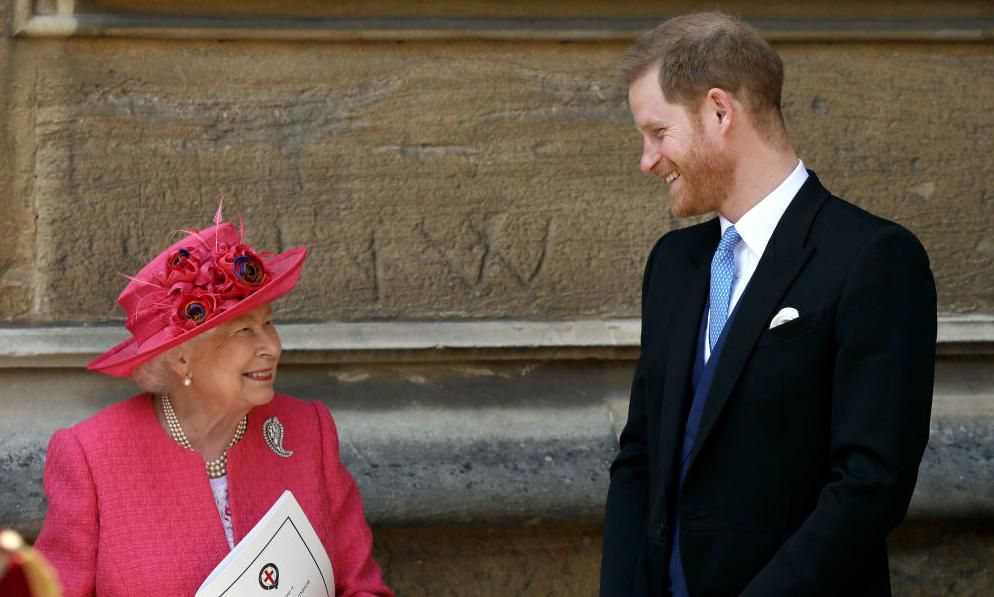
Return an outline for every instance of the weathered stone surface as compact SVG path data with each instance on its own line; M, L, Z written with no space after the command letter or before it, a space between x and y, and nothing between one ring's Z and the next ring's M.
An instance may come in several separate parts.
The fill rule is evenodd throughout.
M597 594L602 536L601 529L594 525L540 525L529 527L467 527L424 529L375 529L376 553L388 580L399 595L478 595L482 597L511 594L522 595L593 596ZM893 594L910 597L979 597L994 594L994 572L990 565L994 555L994 529L989 521L906 521L893 532L888 540Z
M916 518L963 518L994 519L994 501L986 499L994 495L994 369L988 359L961 356L938 360L936 370L936 383L929 442L924 455L909 515Z
M495 18L526 17L538 18L641 17L665 18L671 15L701 10L703 6L696 0L645 0L635 3L612 3L601 0L548 0L538 3L528 0L508 0L498 3L487 0L463 0L457 3L441 0L376 0L328 2L299 0L289 5L271 0L216 0L208 4L194 0L143 0L137 3L133 0L76 0L81 11L126 14L135 12L174 15L224 15L239 16L262 15L305 18L324 17L350 18L379 16L416 18L425 16ZM946 0L941 7L926 1L879 0L869 3L859 0L837 0L833 2L757 2L753 0L727 0L720 5L723 10L748 18L756 16L831 18L841 15L868 18L887 18L915 16L932 17L978 17L990 14L990 7L982 0Z
M18 107L17 99L23 88L23 69L19 69L16 57L16 44L6 35L0 35L0 120L0 215L0 308L0 321L29 315L32 297L34 260L33 249L33 214L29 208L30 196L27 189L14 181L24 180L14 174L24 164L19 161L31 154L17 150L32 133L32 127L25 119L25 110ZM10 9L7 2L0 2L0 26L8 21Z
M994 252L990 251L994 221L994 171L984 163L994 150L994 112L979 108L978 97L985 106L994 100L994 62L989 45L928 47L895 44L881 45L790 46L781 48L788 68L784 112L799 152L808 165L822 174L823 181L832 191L872 211L903 223L920 237L930 255L938 289L940 311L990 311L994 302Z
M277 386L285 393L329 404L339 425L342 457L360 485L369 518L379 526L474 525L599 522L608 485L608 467L617 450L617 438L624 422L632 362L527 362L503 361L382 365L288 365L281 368ZM0 525L11 524L32 533L44 512L40 482L45 450L50 434L136 392L131 383L68 369L28 370L0 369L0 402L11 415L0 419ZM912 518L963 517L994 517L994 475L990 473L994 440L994 377L988 360L976 359L968 366L940 366L931 435L910 512Z
M936 418L932 423L929 444L924 454L910 514L917 517L940 518L951 517L994 518L994 504L989 498L994 495L994 418Z
M448 597L513 595L528 596L595 596L598 591L602 535L599 527L594 525L539 525L520 527L464 527L425 529L374 529L376 556L384 571L386 579L398 594L411 597L430 596Z
M46 504L40 474L43 469L47 442L37 442L39 438L22 435L14 438L7 436L0 438L0 485L0 528L15 527L26 536L33 537L38 532L46 510Z
M604 136L624 115L617 96L607 95L558 49L533 57L524 51L499 56L475 46L427 48L312 46L307 51L212 44L178 54L168 45L78 41L65 53L43 57L39 88L39 233L46 241L39 262L43 280L38 318L104 319L113 315L112 300L121 284L113 272L133 270L180 225L208 223L218 196L226 194L246 213L254 243L274 249L304 243L314 250L305 279L286 306L291 317L364 318L533 314L543 310L566 312L561 295L575 290L585 296L583 311L597 313L623 294L621 286L576 288L588 268L612 270L619 257L628 262L622 269L635 273L643 259L650 227L633 236L624 214L592 207L626 172L617 159L583 164L583 175L548 185L552 165L587 160L588 138L563 134L572 123L585 122L588 132ZM620 243L627 248L623 256L606 253L602 247ZM592 183L609 173L607 188ZM81 222L101 225L79 233ZM623 297L631 311L636 299ZM456 107L451 113L432 106Z
M132 272L165 244L176 227L209 224L218 196L229 197L229 213L245 212L251 241L271 250L302 243L313 248L303 282L281 307L293 319L630 316L638 313L638 280L648 248L658 235L680 224L669 216L662 186L636 171L639 143L629 121L623 93L612 85L612 70L623 44L479 43L348 44L166 43L123 40L72 40L65 44L16 42L20 61L38 73L31 90L17 97L17 109L35 108L32 143L17 144L17 156L31 156L29 204L37 218L38 250L31 313L12 307L3 316L40 321L94 321L120 317L112 303L123 282L116 272ZM994 309L991 230L993 174L986 166L994 117L977 98L994 96L994 67L988 45L784 44L780 48L789 70L784 110L803 158L836 193L907 225L920 235L932 255L943 311L968 312Z
M938 597L942 596L979 597L994 594L994 571L990 564L994 559L994 527L989 518L981 520L943 521L906 521L889 538L892 586L894 595L913 597Z

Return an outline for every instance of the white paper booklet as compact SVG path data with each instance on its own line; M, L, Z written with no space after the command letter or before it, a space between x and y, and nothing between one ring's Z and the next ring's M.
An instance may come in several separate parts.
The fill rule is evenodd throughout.
M290 491L284 491L266 514L220 563L200 587L195 597L246 597L251 596L278 597L332 597L335 593L332 567L327 553L307 517Z

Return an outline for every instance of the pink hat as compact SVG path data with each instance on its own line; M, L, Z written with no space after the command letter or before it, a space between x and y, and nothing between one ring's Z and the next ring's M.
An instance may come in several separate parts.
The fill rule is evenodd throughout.
M303 247L292 248L281 254L258 254L244 241L244 224L239 234L231 222L222 222L222 205L218 206L214 225L199 231L187 230L188 236L162 252L133 277L117 299L126 314L125 325L132 336L88 364L87 369L126 378L143 362L218 325L236 318L289 292L297 283L307 250Z

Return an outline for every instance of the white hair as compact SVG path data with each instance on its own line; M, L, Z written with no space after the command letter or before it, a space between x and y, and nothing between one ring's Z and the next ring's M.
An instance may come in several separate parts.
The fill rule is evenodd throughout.
M167 392L171 387L176 376L169 363L179 357L182 349L177 346L155 356L138 366L131 374L131 379L142 389L151 393L158 393Z
M182 356L183 351L191 349L212 334L217 328L212 328L177 346L171 348L151 358L137 367L132 373L130 377L139 387L148 392L156 394L170 391L177 382L177 374L169 364Z

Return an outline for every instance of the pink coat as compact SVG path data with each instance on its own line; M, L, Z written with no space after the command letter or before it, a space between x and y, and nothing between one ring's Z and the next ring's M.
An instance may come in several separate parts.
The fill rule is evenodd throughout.
M229 549L200 454L181 448L160 428L147 393L112 406L71 428L57 431L49 444L44 479L49 507L36 547L55 567L65 588L64 596L192 595ZM331 558L338 596L378 595L392 596L371 553L372 539L355 482L340 460L337 431L326 406L279 395L270 403L250 411L246 435L228 453L229 496L235 541L242 539L286 488L291 490L312 523ZM264 442L261 424L271 416L277 416L285 428L284 448L295 453L289 458L278 457Z

